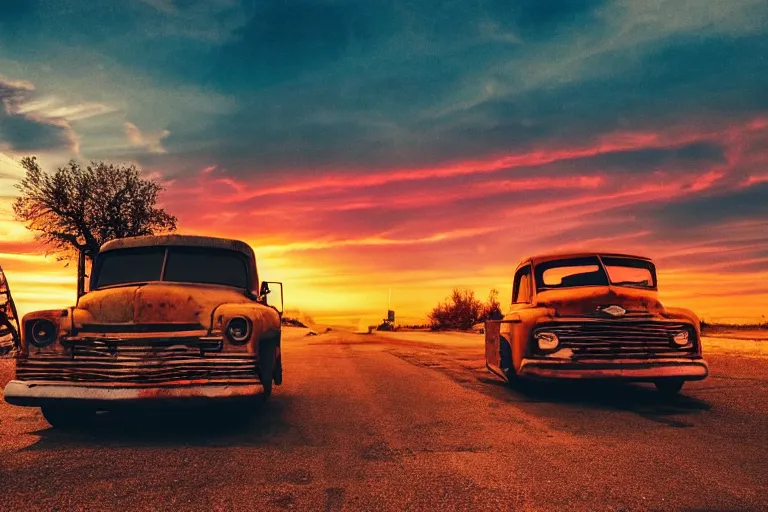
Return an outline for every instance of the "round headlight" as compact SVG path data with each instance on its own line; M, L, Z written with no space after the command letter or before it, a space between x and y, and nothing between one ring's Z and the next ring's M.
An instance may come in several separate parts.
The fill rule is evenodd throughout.
M236 317L231 319L227 325L225 332L227 339L234 344L241 344L247 342L251 334L251 323L247 318L241 317Z
M688 345L690 341L689 333L687 330L678 333L674 335L673 340L675 344L682 347Z
M555 333L549 332L540 332L535 334L535 338L537 339L538 343L538 347L542 350L554 350L559 344L559 340Z
M30 343L39 348L43 348L51 345L56 339L57 329L54 323L49 320L44 319L34 320L30 329Z

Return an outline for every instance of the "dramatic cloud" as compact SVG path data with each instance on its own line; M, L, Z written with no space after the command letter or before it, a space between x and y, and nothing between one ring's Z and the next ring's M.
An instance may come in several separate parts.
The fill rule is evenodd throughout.
M115 107L97 103L86 103L66 104L60 100L54 97L46 97L38 100L26 102L17 109L17 114L28 115L32 115L48 119L62 119L69 122L81 121L96 116L109 113L116 111Z
M26 104L34 90L33 84L23 81L13 81L0 76L0 99L4 108L0 113L0 147L12 151L17 151L71 149L76 151L77 145L77 138L66 119L41 115L25 110Z
M149 153L165 153L166 151L162 146L162 140L166 138L171 133L167 130L163 130L157 133L144 133L135 125L127 121L124 125L126 135L131 145L146 149Z

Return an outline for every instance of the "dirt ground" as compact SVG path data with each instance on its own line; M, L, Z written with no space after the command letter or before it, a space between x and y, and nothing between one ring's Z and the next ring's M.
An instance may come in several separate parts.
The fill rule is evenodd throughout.
M68 432L50 428L37 408L14 407L0 402L0 510L174 510L500 510L639 511L658 510L767 511L768 359L759 351L736 351L725 338L704 342L712 375L705 381L687 383L680 397L664 400L651 385L557 384L528 389L511 389L484 368L481 334L396 333L366 336L337 330L308 337L305 329L287 328L284 343L285 380L268 401L242 406L254 408L245 416L213 408L106 414L82 431ZM0 366L4 381L11 377L9 361Z

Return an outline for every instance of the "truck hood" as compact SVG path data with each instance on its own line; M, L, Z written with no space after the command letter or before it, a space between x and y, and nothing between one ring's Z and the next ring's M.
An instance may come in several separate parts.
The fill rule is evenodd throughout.
M656 291L610 286L597 286L593 287L582 287L566 289L541 291L537 295L537 306L552 308L557 316L586 315L594 315L599 314L599 309L614 305L623 308L629 314L651 314L655 316L664 315L665 309L659 300Z
M248 303L252 302L244 293L234 289L215 286L168 283L150 283L150 284L119 287L92 291L81 297L73 313L75 326L81 328L85 325L138 324L162 325L175 324L180 328L185 324L192 330L211 327L212 313L218 306L228 303Z

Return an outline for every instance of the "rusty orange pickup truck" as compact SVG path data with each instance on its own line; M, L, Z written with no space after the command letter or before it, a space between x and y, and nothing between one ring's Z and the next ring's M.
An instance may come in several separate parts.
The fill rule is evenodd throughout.
M120 404L164 401L216 400L272 393L272 385L282 383L281 331L282 283L259 282L254 251L243 241L198 236L164 235L117 239L103 245L93 261L89 288L71 308L31 312L22 318L20 344L16 354L15 378L4 389L5 401L18 406L40 406L47 421L54 426L70 426L83 420L91 413ZM269 285L279 285L280 308L268 303Z
M691 310L663 306L658 297L656 267L650 258L622 254L582 253L542 255L523 259L514 273L512 303L508 313L501 318L485 321L485 355L487 368L512 384L522 380L551 379L615 379L653 383L661 393L675 395L681 390L685 381L705 379L710 371L702 356L700 321Z

